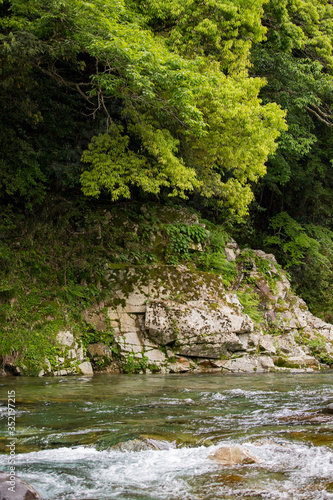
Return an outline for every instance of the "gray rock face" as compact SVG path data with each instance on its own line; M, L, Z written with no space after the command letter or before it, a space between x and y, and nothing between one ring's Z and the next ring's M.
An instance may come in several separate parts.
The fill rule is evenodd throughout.
M275 366L272 358L268 356L255 356L247 355L235 359L223 360L219 361L219 365L223 371L233 373L261 373L275 370Z
M90 310L89 309L83 312L83 319L88 323L92 325L96 330L101 331L105 331L107 326L106 323L104 315L99 312L100 311Z
M45 358L43 368L39 373L40 377L47 375L62 376L83 374L86 375L93 375L93 370L90 362L85 356L83 347L78 342L70 331L59 331L56 338L59 347L62 351L62 355L58 355L54 357L53 366L51 364L49 359Z
M109 347L103 343L99 342L98 343L90 344L87 349L87 354L90 360L95 361L103 360L105 358L109 359L111 362L112 358L112 353Z
M62 355L55 356L55 368L52 368L50 361L46 357L43 371L38 375L42 376L52 374L56 376L76 375L79 374L89 375L93 374L91 363L85 357L83 348L75 338L73 334L69 331L60 331L57 335L57 340L59 348L62 350Z
M225 252L226 258L228 262L235 261L237 256L234 250L235 249L229 248L225 248Z
M219 464L227 466L230 466L242 464L249 464L258 463L259 461L256 457L243 447L238 445L234 446L228 446L220 447L215 453L208 456L207 458L214 461Z
M93 371L91 363L88 361L86 361L78 365L78 371L83 375L93 375Z
M98 372L119 373L119 365L117 360L115 359L109 346L101 342L97 342L89 345L87 349L87 355L91 363L92 369Z
M217 303L189 302L185 305L159 301L147 303L145 324L149 337L155 342L161 345L175 344L175 351L183 355L205 357L219 358L226 350L235 351L243 350L243 344L236 334L253 331L253 324L249 317L241 313L236 313L234 309L226 305L221 305Z
M18 477L12 476L4 472L0 472L0 500L42 500L41 496L33 487L23 480Z
M74 343L74 337L72 333L68 331L60 331L57 336L57 341L62 345L71 347Z
M319 362L314 362L309 348L302 340L302 335L306 335L308 339L317 339L319 335L327 340L327 352L333 352L333 327L310 314L305 303L290 292L290 284L273 256L260 251L247 251L246 258L251 261L238 260L239 274L237 286L244 293L257 297L264 322L256 325L245 312L235 290L225 290L221 276L188 269L185 265L171 266L147 266L107 271L114 302L109 304L108 315L115 332L117 344L125 363L129 356L139 362L154 363L155 369L164 372L216 372L247 373L291 370L298 366L307 371L317 369ZM232 260L240 251L234 241L226 248L233 251ZM291 361L281 365L280 357ZM182 361L175 358L183 355Z
M289 333L287 334L283 334L278 337L277 337L275 341L278 349L284 354L289 355L287 356L301 357L306 356L305 352L303 350L296 342L293 333Z
M276 355L276 348L273 337L269 335L259 335L258 338L258 343L257 345L261 353L271 356L272 355Z

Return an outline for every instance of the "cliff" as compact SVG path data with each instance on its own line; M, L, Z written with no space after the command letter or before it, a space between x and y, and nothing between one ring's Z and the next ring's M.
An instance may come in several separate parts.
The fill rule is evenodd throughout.
M190 269L184 265L172 266L149 266L127 267L121 270L110 268L107 272L110 287L113 291L108 301L99 304L85 312L86 320L96 327L101 326L103 309L111 321L114 331L120 361L111 363L109 370L142 371L183 372L187 371L210 372L263 372L296 369L317 370L332 362L333 346L333 326L322 321L311 314L303 300L293 294L290 289L290 284L282 270L278 270L274 257L259 251L241 251L236 259L238 272L234 287L227 290L220 275ZM90 355L93 362L98 360L98 356ZM255 314L253 320L247 312ZM88 354L93 351L88 346Z
M241 249L223 230L183 208L167 208L140 206L129 214L128 209L115 211L103 210L81 220L71 241L72 248L84 241L92 242L90 249L97 247L98 260L91 254L94 270L98 269L98 277L82 262L84 251L79 252L85 273L77 276L78 284L63 283L59 288L65 289L66 294L55 300L40 301L35 307L39 312L39 321L32 321L30 347L25 353L15 349L2 355L4 372L45 375L90 374L94 372L124 373L179 372L226 372L312 371L329 368L333 363L333 326L313 316L304 302L292 292L290 283L274 256L258 250ZM13 311L20 307L17 296L1 300ZM75 315L70 309L70 290L77 290ZM34 340L41 347L39 355L32 356ZM15 325L5 327L14 339Z

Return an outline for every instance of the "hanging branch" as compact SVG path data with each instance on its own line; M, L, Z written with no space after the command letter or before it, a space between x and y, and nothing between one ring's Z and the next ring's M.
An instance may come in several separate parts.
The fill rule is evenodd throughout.
M322 109L314 104L311 104L311 106L316 109L315 110L311 108L308 106L305 107L309 112L313 114L323 123L330 127L333 127L332 114L325 113Z
M76 88L76 89L84 99L93 105L88 96L82 91L81 86L91 86L91 84L89 83L79 83L73 82L66 80L55 70L51 71L41 67L40 65L33 63L33 66L43 73L49 76L59 84L57 85L72 87Z

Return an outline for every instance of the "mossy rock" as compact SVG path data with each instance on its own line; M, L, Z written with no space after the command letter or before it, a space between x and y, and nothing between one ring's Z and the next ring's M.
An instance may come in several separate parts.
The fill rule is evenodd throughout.
M286 368L290 368L299 369L302 367L299 363L294 363L288 360L288 358L282 356L278 356L280 357L274 358L274 365L278 367Z

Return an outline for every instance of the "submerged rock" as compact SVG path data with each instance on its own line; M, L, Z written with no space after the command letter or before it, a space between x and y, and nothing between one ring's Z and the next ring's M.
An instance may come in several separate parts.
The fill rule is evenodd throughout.
M250 464L257 463L260 461L246 449L238 445L234 446L224 446L215 451L215 453L206 457L220 464L228 466L236 465L241 464Z
M321 410L322 412L323 413L333 415L333 403L331 403Z
M16 476L12 476L9 474L4 472L0 472L0 500L42 500L42 496L30 485L25 481Z
M135 438L135 439L117 444L117 445L112 446L112 449L121 451L126 452L135 452L151 450L167 450L171 449L176 448L176 441L171 442L146 438Z

